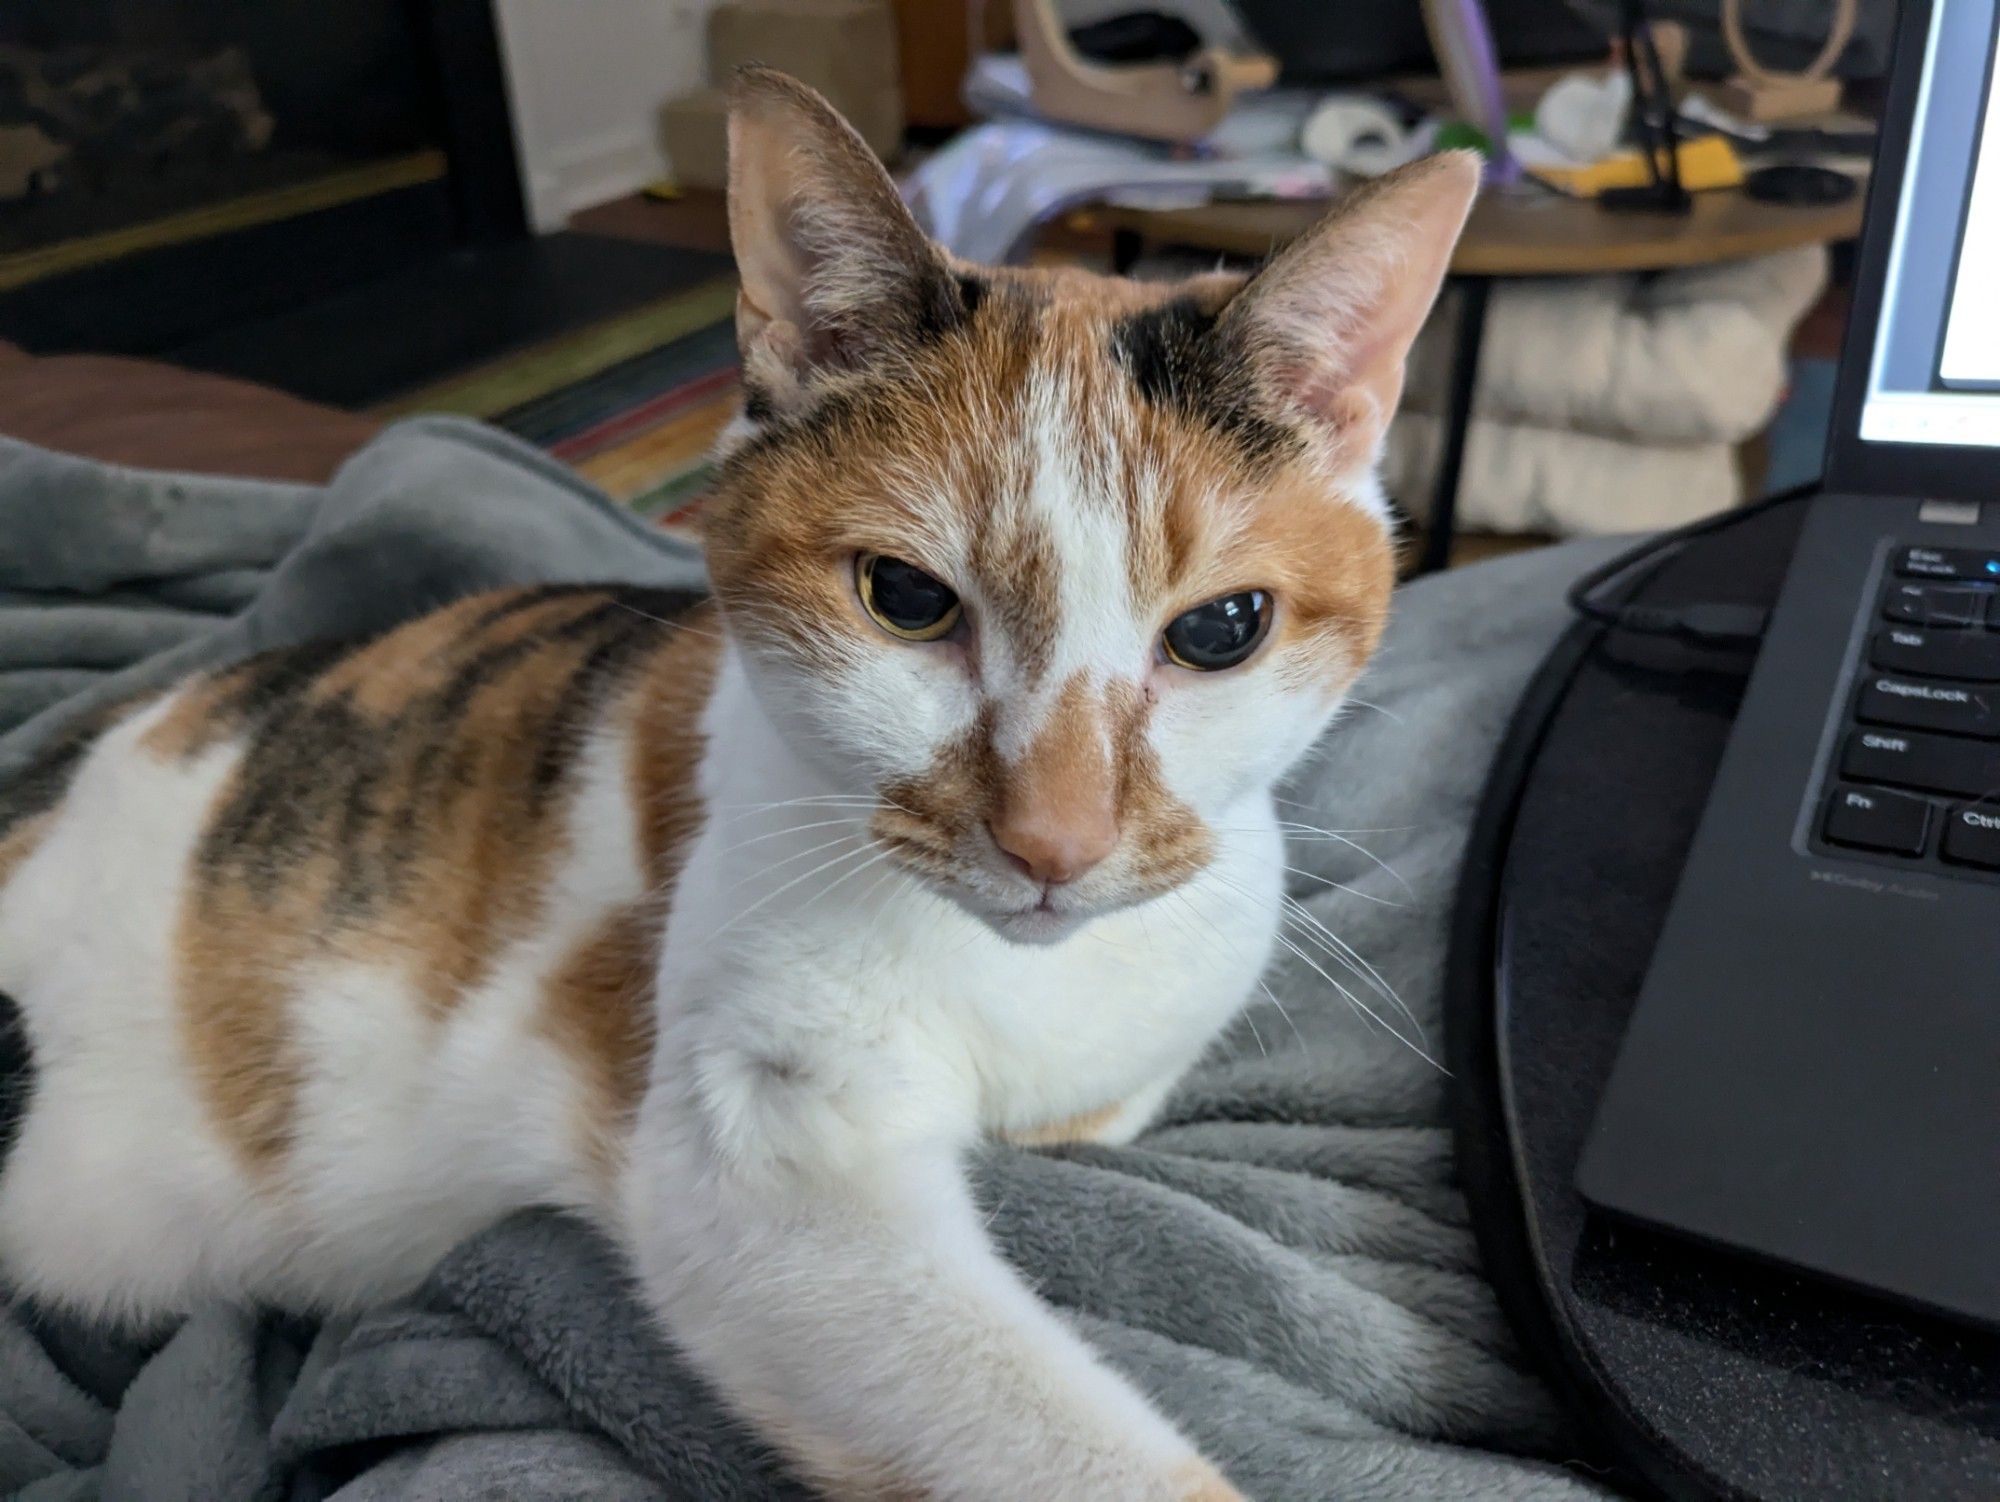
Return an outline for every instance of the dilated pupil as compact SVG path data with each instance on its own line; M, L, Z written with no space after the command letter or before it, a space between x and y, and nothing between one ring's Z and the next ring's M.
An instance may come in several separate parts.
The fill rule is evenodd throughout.
M1244 591L1212 601L1182 615L1167 629L1168 643L1173 655L1186 665L1198 668L1217 668L1230 666L1246 657L1257 643L1263 626L1264 600L1261 591Z
M871 594L876 610L891 624L907 629L922 629L941 621L957 602L956 594L940 581L909 564L883 557L873 563L870 573Z

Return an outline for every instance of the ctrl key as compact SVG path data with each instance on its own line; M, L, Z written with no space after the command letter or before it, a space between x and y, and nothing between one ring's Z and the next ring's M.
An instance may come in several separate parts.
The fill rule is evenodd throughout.
M1930 804L1923 799L1872 789L1837 787L1830 798L1823 828L1825 840L1835 844L1916 857L1924 852L1930 817Z
M1979 804L1954 807L1947 816L1940 854L1948 861L1989 869L2000 869L2000 806Z

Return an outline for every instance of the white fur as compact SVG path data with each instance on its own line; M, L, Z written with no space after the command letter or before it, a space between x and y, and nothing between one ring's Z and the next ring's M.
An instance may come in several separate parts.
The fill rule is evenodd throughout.
M32 1108L0 1181L0 1263L28 1291L87 1310L149 1320L218 1296L337 1309L401 1293L456 1239L515 1207L547 1203L589 1216L623 1247L664 1330L741 1412L835 1494L1011 1502L1224 1502L1234 1495L1179 1434L1040 1302L987 1242L959 1163L978 1138L1090 1118L1103 1141L1131 1138L1245 1001L1277 940L1283 863L1269 789L1339 708L1328 663L1282 641L1224 674L1169 669L1156 648L1168 602L1132 599L1126 517L1167 491L1144 453L1091 464L1076 443L1132 444L1116 413L1080 412L1080 388L1049 358L1022 400L997 393L945 445L913 443L866 478L912 502L911 560L960 588L967 638L923 646L867 638L835 667L758 632L759 600L733 601L698 780L704 820L664 909L650 1084L615 1172L592 1149L589 1085L541 1024L550 971L608 917L646 895L630 802L630 713L608 714L581 755L550 895L469 995L432 1014L395 955L312 963L282 980L299 1077L290 1147L278 1164L247 1170L210 1116L185 1054L175 936L192 853L241 747L163 761L142 740L172 699L114 728L86 756L38 844L0 889L0 986L20 1002L37 1069ZM788 411L812 399L816 380L866 357L917 380L908 352L875 348L901 294L928 292L950 264L924 241L861 141L800 85L751 69L732 111L732 230L745 283L739 322L749 373ZM1283 255L1226 311L1294 418L1359 421L1370 442L1315 431L1330 504L1387 514L1371 465L1408 345L1429 306L1478 178L1471 157L1409 172ZM1209 841L1207 865L1161 896L1127 841L1061 891L1031 879L974 820L924 878L870 832L880 802L990 716L993 754L1019 771L1057 707L1079 700L1145 708L1146 771ZM969 557L979 527L1038 534L1055 565L1054 641L1010 641ZM981 518L959 510L977 444L1001 444L1029 473ZM722 444L735 453L756 435L739 421Z
M716 817L693 851L669 925L660 1003L665 1027L625 1186L624 1237L670 1330L736 1402L779 1433L891 1462L897 1478L926 1497L1144 1498L1189 1494L1206 1473L1181 1439L1042 1307L987 1245L955 1165L980 1134L1045 1125L1122 1101L1144 1102L1105 1135L1129 1137L1242 1002L1272 945L1281 854L1267 799L1247 802L1211 870L1178 894L1109 914L1061 945L1023 948L879 860L857 819L845 844L818 828L745 846L743 831L771 823L726 813L772 799L838 797L842 787L802 759L772 725L739 657L730 656L710 709L712 746L702 783ZM795 880L798 884L743 925L735 915Z
M651 1084L617 1181L608 1184L586 1149L582 1081L535 1024L550 967L608 913L643 894L625 772L634 749L611 721L584 750L553 897L478 988L440 1019L427 1016L403 966L322 963L288 979L302 1075L294 1147L275 1183L245 1175L196 1096L178 1031L173 932L191 850L240 749L163 762L140 744L161 706L121 725L92 749L44 839L0 894L0 985L21 1001L39 1069L35 1105L0 1185L0 1258L27 1288L81 1308L149 1319L218 1296L342 1308L407 1290L454 1240L522 1204L557 1204L590 1216L624 1246L667 1332L735 1405L838 1493L860 1495L884 1480L936 1498L1141 1500L1229 1496L1184 1440L1038 1301L986 1242L958 1162L978 1138L1107 1112L1100 1138L1129 1139L1250 994L1275 940L1283 855L1268 788L1336 709L1336 694L1287 683L1272 662L1209 677L1161 669L1152 648L1160 627L1129 599L1119 507L1080 492L1056 391L1037 410L1038 477L1017 502L1062 559L1061 631L1049 672L1031 680L1006 642L991 639L975 674L964 657L885 641L835 673L728 644L708 706L700 791L706 813L665 919ZM866 831L878 788L920 771L993 700L1005 758L1032 744L1060 684L1079 675L1095 686L1121 680L1150 696L1149 739L1169 788L1211 831L1209 866L1164 897L1128 891L1117 859L1079 883L1074 932L1042 946L1011 943L991 918L1028 884L989 851L969 851L967 888L941 892L896 864Z
M319 966L292 978L292 1022L304 1064L295 1147L276 1186L246 1179L196 1097L178 1035L172 930L193 841L240 749L166 763L139 744L163 706L120 726L89 753L49 833L0 895L0 982L24 1007L39 1070L33 1111L0 1185L0 1257L41 1296L144 1321L219 1295L338 1309L403 1292L458 1238L523 1204L558 1204L592 1216L626 1247L665 1328L735 1404L837 1489L883 1475L939 1498L1152 1498L1199 1495L1213 1474L1142 1398L1100 1365L987 1245L957 1165L981 1134L1023 1132L1114 1107L1101 1138L1129 1139L1247 997L1274 943L1283 856L1267 786L1334 708L1332 697L1280 691L1270 669L1158 687L1153 746L1171 785L1214 831L1215 860L1176 893L1107 907L1062 943L1025 947L884 857L866 833L866 798L882 780L916 771L975 715L983 691L1005 697L1007 746L1027 746L1048 706L1024 679L966 685L964 671L895 645L820 683L729 645L708 708L700 789L707 815L666 918L652 1081L621 1179L607 1192L581 1137L580 1081L535 1027L543 976L595 921L643 892L623 769L633 749L608 727L585 750L555 897L472 997L430 1021L397 964ZM1147 681L1156 624L1133 614L1114 511L1076 495L1073 469L1050 437L1042 477L1023 503L1056 540L1069 577L1109 586L1063 589L1064 631L1050 678Z

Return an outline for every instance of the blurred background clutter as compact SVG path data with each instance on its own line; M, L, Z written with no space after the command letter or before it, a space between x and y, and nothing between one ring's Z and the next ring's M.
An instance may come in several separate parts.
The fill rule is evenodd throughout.
M662 526L686 526L706 484L705 453L735 401L723 88L741 62L782 67L825 93L893 169L930 232L968 258L1081 264L1148 277L1256 258L1300 231L1352 184L1445 145L1484 151L1489 177L1388 446L1390 488L1412 521L1412 568L1568 535L1671 525L1816 473L1891 21L1891 0L1353 0L449 0L9 0L0 10L0 433L145 466L319 479L388 419L425 410L472 414L526 437Z

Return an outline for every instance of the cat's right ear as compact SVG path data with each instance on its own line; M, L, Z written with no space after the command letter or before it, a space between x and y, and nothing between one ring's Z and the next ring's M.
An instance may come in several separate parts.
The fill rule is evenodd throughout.
M802 401L815 376L857 368L890 355L900 343L918 338L943 315L963 308L946 256L921 232L882 165L852 127L815 91L779 71L749 65L736 71L730 96L728 210L740 286L737 304L738 340L750 399L778 411Z
M1307 427L1356 456L1375 453L1402 393L1407 356L1438 295L1481 182L1481 163L1470 151L1446 151L1385 174L1349 194L1325 219L1287 246L1250 279L1222 313L1221 326L1236 338L1268 399L1289 415L1307 419Z

